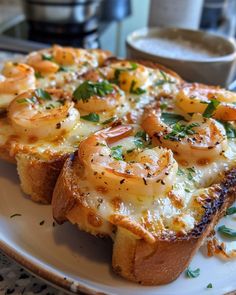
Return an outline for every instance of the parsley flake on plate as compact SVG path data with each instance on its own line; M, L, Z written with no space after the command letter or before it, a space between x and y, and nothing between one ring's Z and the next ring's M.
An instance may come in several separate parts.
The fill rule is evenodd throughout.
M218 232L219 232L224 236L230 238L236 238L236 230L230 228L224 225L223 225L219 227L218 228Z
M231 207L226 210L226 215L232 215L236 213L236 207Z
M194 269L196 270L191 270L189 267L186 271L186 276L189 278L195 278L199 276L200 274L200 268Z

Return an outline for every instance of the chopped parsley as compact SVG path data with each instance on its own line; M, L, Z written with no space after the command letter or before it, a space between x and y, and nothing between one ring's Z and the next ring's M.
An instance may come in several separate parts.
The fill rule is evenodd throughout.
M13 214L9 217L12 218L19 216L23 216L21 214L17 213Z
M35 90L35 94L37 97L38 98L44 100L50 100L52 99L50 94L46 91L40 88L39 88Z
M55 107L55 105L51 104L47 105L45 108L48 110L54 109Z
M35 72L35 78L40 79L38 78L43 78L42 74L39 72Z
M17 103L21 103L19 104L24 103L34 104L36 102L36 98L34 97L30 97L32 98L27 98L17 99Z
M178 168L177 175L180 176L187 174L187 179L191 181L192 179L193 181L194 175L196 172L194 168L195 167L188 167L190 168L186 168L186 171L180 168ZM184 190L186 191L189 189Z
M229 238L236 238L236 230L231 229L231 228L225 226L225 225L221 225L223 226L218 227L218 232L219 232L223 235Z
M213 288L213 287L212 283L209 283L206 288L211 289L209 288Z
M185 174L183 169L179 168L178 167L177 174L179 176L181 176Z
M137 132L134 137L134 143L137 148L143 148L146 144L148 142L149 138L146 132L141 130Z
M187 176L188 180L193 180L194 176L192 175L195 174L195 169L192 167L193 168L189 167L191 168L186 168L187 172Z
M73 93L73 96L75 100L83 100L81 101L86 102L88 101L90 97L95 96L103 97L104 96L113 92L114 90L112 84L107 81L98 82L86 81L79 85Z
M180 121L185 121L185 119L182 115L171 113L166 112L162 112L161 117L161 118L165 124L172 125L178 123Z
M103 125L109 124L109 123L113 122L116 118L117 117L112 117L102 122Z
M203 117L208 118L210 118L214 113L220 103L219 101L215 99L211 99L211 100L208 104L203 114Z
M123 155L122 146L120 145L116 146L111 148L111 155L114 159L119 160L123 160Z
M88 115L82 116L81 115L81 119L97 123L100 121L100 118L98 114L94 113L89 113Z
M167 83L171 84L175 84L175 81L170 80L167 76L166 73L160 70L160 73L162 77L162 79L158 80L155 84L155 86L161 86Z
M200 268L194 269L196 270L191 270L189 267L186 271L186 276L189 278L195 278L199 276L200 274Z
M53 61L53 56L48 54L42 54L42 60Z
M236 138L236 129L231 123L227 122L219 121L224 127L226 132L227 138Z
M50 94L46 91L40 88L39 88L35 90L35 96L34 96L30 98L22 98L17 100L17 103L28 103L33 104L37 102L37 98L43 100L51 100L52 98Z
M169 105L165 102L161 102L160 104L160 108L161 110L165 110L168 106Z
M130 62L130 67L128 68L121 68L115 69L114 75L114 79L112 79L112 82L118 85L119 85L119 77L121 73L122 72L129 71L133 71L137 69L138 65L136 63Z
M184 192L190 193L192 191L187 188L183 189L186 191Z
M69 70L69 69L63 66L60 66L58 70L59 71L64 72L68 72Z
M197 123L192 123L188 125L184 125L179 123L177 123L172 126L172 131L164 136L164 139L166 139L174 141L178 141L182 138L184 138L188 135L192 135L196 133L193 129L194 127L198 127L200 125Z
M135 88L135 85L137 83L133 80L132 79L131 86L129 92L133 94L140 95L146 92L147 91L139 87Z
M226 210L226 215L232 215L236 213L236 207L231 207Z

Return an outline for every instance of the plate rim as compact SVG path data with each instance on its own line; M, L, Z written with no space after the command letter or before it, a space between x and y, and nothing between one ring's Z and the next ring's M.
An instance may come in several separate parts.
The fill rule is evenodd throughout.
M104 293L89 286L82 282L75 281L60 275L55 272L48 270L42 266L38 265L32 261L24 255L20 254L18 250L10 246L6 241L0 240L0 250L6 255L12 259L17 263L38 277L52 284L56 287L60 287L64 291L68 291L72 294L80 294L80 292L90 295L109 295L108 293Z

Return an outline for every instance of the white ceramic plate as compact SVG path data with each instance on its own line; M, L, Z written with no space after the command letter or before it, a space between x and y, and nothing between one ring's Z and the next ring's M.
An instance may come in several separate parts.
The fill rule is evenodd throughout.
M78 230L75 226L68 224L53 226L53 221L51 215L51 207L43 205L35 204L25 197L20 188L15 166L4 162L0 161L0 194L1 198L0 207L0 248L7 254L13 258L35 274L60 287L75 292L83 291L92 294L115 294L138 295L162 295L173 294L177 295L192 294L223 294L236 289L236 261L223 262L215 258L207 258L200 252L196 255L191 263L192 268L200 268L201 272L199 277L194 279L188 279L182 274L174 283L159 287L147 287L129 282L115 275L112 271L110 266L112 247L110 241L93 237ZM205 287L210 283L214 284L212 290ZM21 214L21 216L17 216L10 218L14 214ZM230 222L235 226L236 220ZM39 225L41 221L45 221L43 225ZM228 220L224 220L224 225L227 221Z

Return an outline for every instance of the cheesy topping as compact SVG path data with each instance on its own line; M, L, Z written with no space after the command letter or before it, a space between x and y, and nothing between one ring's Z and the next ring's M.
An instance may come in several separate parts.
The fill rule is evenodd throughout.
M79 148L80 158L78 180L80 193L87 206L96 213L96 218L89 213L86 230L96 233L105 233L113 237L111 224L126 228L138 238L143 238L152 243L156 236L164 233L183 235L191 231L201 220L205 213L205 202L219 197L215 186L223 177L225 172L235 166L236 154L234 117L236 115L234 102L235 97L228 92L200 85L186 86L180 78L162 69L155 69L130 61L114 61L105 66L100 66L104 58L101 52L95 52L56 46L50 49L32 53L24 61L33 68L36 74L36 89L20 95L11 102L5 115L0 120L0 150L8 151L9 155L13 160L20 153L30 153L37 154L46 159L74 152Z

